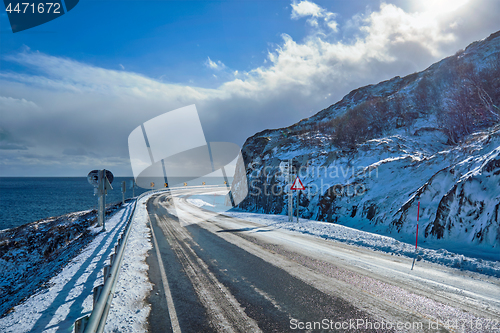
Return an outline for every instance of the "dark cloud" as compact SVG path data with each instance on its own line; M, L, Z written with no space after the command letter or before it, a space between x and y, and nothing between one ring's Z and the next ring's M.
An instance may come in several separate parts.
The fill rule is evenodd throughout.
M23 145L8 143L0 143L0 150L28 150L28 147L27 147Z
M98 157L98 155L94 153L90 152L89 152L85 149L81 147L77 147L79 148L67 148L62 151L62 153L65 155L76 156L85 156Z

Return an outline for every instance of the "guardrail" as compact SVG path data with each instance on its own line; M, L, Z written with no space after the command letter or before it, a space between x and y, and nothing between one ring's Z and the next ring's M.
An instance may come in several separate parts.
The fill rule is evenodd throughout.
M97 286L93 289L93 309L90 315L86 315L80 318L75 321L74 330L75 333L98 333L103 332L106 321L114 294L115 289L124 253L128 239L138 203L141 198L147 195L165 191L186 189L186 187L177 187L148 191L143 193L135 200L133 209L128 219L124 232L122 232L114 248L114 253L110 255L110 264L103 267L104 284ZM187 186L190 187L217 187L220 185L206 185L204 186Z
M143 193L135 200L133 209L128 219L126 226L114 248L114 252L110 257L110 264L104 267L104 284L95 287L93 291L93 309L90 315L83 316L75 321L75 333L90 333L103 332L106 321L113 297L124 253L127 243L138 202L142 197L165 190L155 190Z

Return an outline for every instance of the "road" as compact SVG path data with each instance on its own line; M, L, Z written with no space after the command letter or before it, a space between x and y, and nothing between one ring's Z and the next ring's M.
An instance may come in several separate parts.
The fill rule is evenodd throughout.
M151 304L149 326L150 332L287 332L291 331L384 332L489 332L500 331L500 282L496 279L419 262L419 270L410 271L411 261L407 258L397 257L297 233L280 230L198 208L187 200L192 195L221 193L222 189L206 188L190 188L155 195L147 203L154 249L148 259L150 280L155 284L149 300Z

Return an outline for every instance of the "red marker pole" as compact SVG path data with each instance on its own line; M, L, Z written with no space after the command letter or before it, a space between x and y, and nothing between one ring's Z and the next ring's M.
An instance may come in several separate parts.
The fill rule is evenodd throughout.
M411 267L412 271L414 266L416 255L417 257L417 253L418 237L418 233L419 217L420 201L418 203L417 214L417 218L416 233L416 237L415 252L415 256L413 261L412 268Z
M415 251L417 251L418 237L418 230L419 222L418 224L419 220L419 214L420 202L418 202L417 217L416 235L416 240Z

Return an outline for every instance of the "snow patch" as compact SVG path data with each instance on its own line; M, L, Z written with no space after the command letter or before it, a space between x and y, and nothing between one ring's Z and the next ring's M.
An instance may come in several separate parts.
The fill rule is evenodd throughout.
M197 207L209 206L210 207L215 207L215 205L213 205L207 202L200 199L187 199L188 202L193 205Z

